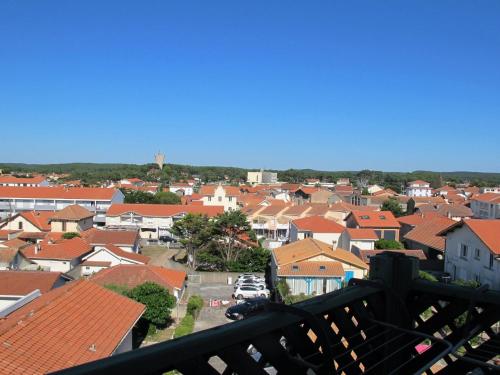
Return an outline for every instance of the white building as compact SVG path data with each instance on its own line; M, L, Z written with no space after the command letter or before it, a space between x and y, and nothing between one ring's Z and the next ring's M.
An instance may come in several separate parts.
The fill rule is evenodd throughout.
M500 290L500 220L475 219L471 219L457 223L446 231L445 271L448 272L453 280L474 280L482 284L488 284L492 290Z
M273 172L268 172L261 169L260 171L255 172L247 172L247 182L251 184L272 184L277 183L278 179L277 177L277 173Z
M157 240L162 236L172 236L170 230L175 222L189 213L206 215L212 217L222 214L225 209L221 206L182 205L144 204L113 204L107 212L106 221L106 227L112 229L128 229L139 230L140 238Z
M470 207L472 210L474 218L489 219L500 219L500 194L491 192L473 196L471 200Z
M141 254L138 254L125 251L118 247L110 244L103 246L96 246L92 253L83 257L80 267L80 276L89 276L103 269L116 266L120 264L147 264L150 260L150 258Z
M202 186L199 192L202 197L202 201L204 206L223 206L225 211L235 210L239 209L238 198L241 194L239 187L224 185L218 184L220 185L206 185Z
M352 252L354 248L362 250L374 250L375 246L375 242L379 239L377 235L373 229L346 228L345 229L340 236L339 243L339 247L347 250Z
M0 175L0 186L11 187L38 187L49 186L49 182L47 181L45 177L41 176L31 177L18 177L10 175Z
M408 183L406 189L406 195L412 197L428 197L432 196L432 190L429 183L425 181L420 180L416 180Z
M169 186L169 191L183 196L186 195L190 196L194 194L193 185L188 183L174 183Z
M500 187L484 187L480 188L480 193L493 193L500 194Z
M100 225L104 225L105 221L105 214L108 208L114 203L123 203L124 197L120 190L116 189L102 188L77 188L55 187L0 187L0 219L25 211L59 211L70 205L77 204L85 208L94 214L94 223Z

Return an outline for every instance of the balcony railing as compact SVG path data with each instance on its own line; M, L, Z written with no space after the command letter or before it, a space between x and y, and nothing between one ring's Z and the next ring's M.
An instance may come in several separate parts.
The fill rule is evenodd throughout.
M440 369L439 374L461 374L480 368L483 372L498 371L500 334L495 328L500 318L500 292L487 290L485 286L476 289L425 281L418 278L418 259L402 255L384 253L371 258L370 280L351 280L349 287L290 306L269 303L265 312L251 318L86 364L60 371L59 374L162 374L173 369L183 374L359 374L431 374Z

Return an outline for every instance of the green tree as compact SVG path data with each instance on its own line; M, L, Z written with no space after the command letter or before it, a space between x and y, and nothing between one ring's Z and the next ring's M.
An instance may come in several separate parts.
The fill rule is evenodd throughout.
M196 270L197 264L197 252L211 241L213 234L213 225L208 216L196 214L188 214L180 220L174 223L171 230L172 234L180 238L180 242L185 246L187 254L187 258L188 267Z
M163 204L173 205L176 204L181 204L181 198L176 194L172 192L160 192L156 194L156 199L158 203Z
M399 242L395 240L381 239L380 239L375 242L375 248L378 249L396 250L400 249L404 249L403 245Z
M81 237L79 233L77 232L67 232L62 235L63 240L64 239L71 239L77 237Z
M176 300L174 296L169 293L167 289L162 286L152 282L146 282L135 287L127 293L128 297L137 301L147 306L145 312L141 318L145 320L150 324L158 328L165 327L170 320L171 309L176 305Z
M226 264L227 270L233 272L265 272L265 270L270 261L271 255L270 251L261 247L257 247L255 248L251 248L243 249L238 253L238 257L233 261Z
M398 201L397 200L393 198L389 198L388 200L384 201L381 207L382 212L383 211L390 211L397 217L402 216L403 212L402 208Z
M243 247L239 241L242 235L249 234L251 227L245 215L239 210L230 211L218 216L215 221L214 225L215 233L217 237L218 247L225 264L233 262L238 258L239 252Z
M152 194L147 192L132 190L126 189L121 189L121 190L125 196L124 199L124 203L141 203L152 204L157 203L157 199L156 199L155 195Z

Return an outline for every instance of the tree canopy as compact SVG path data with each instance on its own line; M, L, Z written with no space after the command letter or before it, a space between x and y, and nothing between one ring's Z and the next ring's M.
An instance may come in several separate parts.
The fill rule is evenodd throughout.
M390 198L383 202L381 209L383 211L390 211L395 215L393 216L399 217L403 215L403 211L401 206L397 200L393 198Z

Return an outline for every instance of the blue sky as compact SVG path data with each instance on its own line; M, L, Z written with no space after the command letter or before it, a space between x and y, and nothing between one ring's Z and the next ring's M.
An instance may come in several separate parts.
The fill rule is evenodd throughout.
M151 161L154 152L161 149L172 163L274 168L312 168L326 170L357 170L366 168L389 171L434 170L500 171L500 2L496 0L334 1L99 1L2 0L0 6L0 162L54 163L79 161L144 163Z

